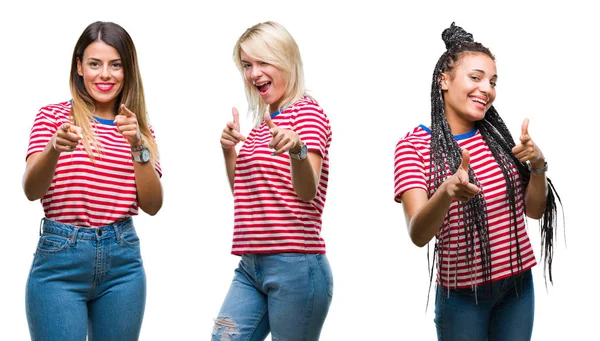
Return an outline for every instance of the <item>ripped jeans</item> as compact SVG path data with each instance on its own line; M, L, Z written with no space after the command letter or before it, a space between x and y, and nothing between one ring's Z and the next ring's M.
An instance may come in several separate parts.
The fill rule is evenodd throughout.
M242 256L231 285L215 323L212 335L212 341L264 341L270 332L274 341L311 341L318 340L331 302L333 291L333 283L331 270L325 254L279 253L280 254L246 254Z

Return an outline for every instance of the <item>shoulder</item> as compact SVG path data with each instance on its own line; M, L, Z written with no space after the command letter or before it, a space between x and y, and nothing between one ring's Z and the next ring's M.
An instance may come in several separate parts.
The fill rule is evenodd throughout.
M55 104L49 104L39 109L39 114L37 115L42 115L56 118L63 117L69 117L71 109L71 104L69 100L64 102L60 102Z
M311 115L321 116L325 118L327 117L323 110L320 106L314 99L307 97L303 97L289 106L285 111L290 111L294 116L303 115Z
M428 132L427 128L422 125L419 125L407 133L406 133L404 137L400 139L396 146L396 149L405 148L409 147L413 149L418 149L429 148L430 140L430 132Z

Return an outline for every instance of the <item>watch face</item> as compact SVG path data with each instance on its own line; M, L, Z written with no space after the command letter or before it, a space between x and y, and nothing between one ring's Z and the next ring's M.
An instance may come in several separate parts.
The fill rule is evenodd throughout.
M144 163L149 161L150 159L150 151L146 148L144 148L141 152L141 159Z

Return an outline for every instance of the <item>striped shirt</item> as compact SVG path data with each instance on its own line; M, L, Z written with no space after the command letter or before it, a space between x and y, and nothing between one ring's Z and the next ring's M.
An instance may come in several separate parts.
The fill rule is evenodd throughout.
M480 189L486 204L491 255L491 275L492 281L511 276L511 267L514 274L519 273L516 248L517 239L514 234L513 219L510 214L510 208L506 193L506 183L501 170L485 141L476 129L466 134L454 136L460 147L470 152L470 166L475 173L481 185ZM458 214L459 201L453 200L441 230L436 234L437 244L444 248L443 264L437 264L438 283L447 288L463 288L481 284L484 280L479 252L479 238L475 236L476 254L472 273L466 261L466 239L462 229L462 215ZM429 129L421 125L410 132L398 142L395 152L395 200L400 203L402 194L408 190L417 188L427 191L433 191L433 184L429 182L430 148L431 135ZM517 186L516 202L518 237L523 271L531 268L537 263L525 228L523 191ZM513 172L519 180L518 171L513 167ZM448 170L448 176L452 175Z
M311 253L325 253L325 244L320 235L322 222L321 218L325 203L329 171L329 156L328 152L331 141L331 128L328 118L316 102L305 96L271 119L278 127L295 131L307 146L309 152L317 152L322 158L322 167L316 197L309 202L303 201L296 193L292 184L290 159L288 153L272 156L268 145L272 138L267 125L263 122L252 130L243 144L237 157L234 180L234 231L232 253L238 255L249 253L273 253L288 252Z
M41 200L46 218L59 222L82 227L96 227L106 225L138 214L138 208L134 169L129 143L118 131L112 120L97 119L91 125L100 146L100 153L92 146L95 163L89 158L81 141L75 151L61 153L57 163L52 181L48 190ZM32 154L43 151L59 127L64 123L72 123L70 116L71 102L63 102L41 108L35 119L30 136L27 158ZM161 168L157 161L155 168L161 176Z

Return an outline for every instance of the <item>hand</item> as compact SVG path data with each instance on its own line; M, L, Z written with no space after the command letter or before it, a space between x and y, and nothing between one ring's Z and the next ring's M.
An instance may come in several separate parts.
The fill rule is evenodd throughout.
M277 155L291 150L292 152L297 153L301 145L300 139L297 133L292 130L282 129L275 125L272 121L269 113L265 113L264 119L266 124L269 128L269 132L273 137L268 146L270 148L275 150L271 155Z
M80 127L73 125L69 123L63 123L52 137L51 142L53 149L60 153L63 152L71 152L75 150L83 136L83 131Z
M117 126L118 130L127 140L132 147L138 147L142 142L141 135L137 118L136 114L131 111L123 104L121 104L120 111L119 115L116 116L114 122Z
M469 152L466 149L462 151L462 161L458 169L455 174L446 180L446 191L449 196L456 200L466 203L479 192L479 188L473 184L469 182L469 177L468 173L470 160Z
M233 106L232 111L233 121L228 122L223 130L220 141L222 149L229 149L233 148L241 141L245 141L245 138L240 132L239 111Z
M529 119L525 119L522 125L522 130L520 138L520 144L518 144L514 147L512 149L513 154L522 162L530 161L532 168L543 168L545 162L544 157L541 151L537 146L532 140L528 132Z

